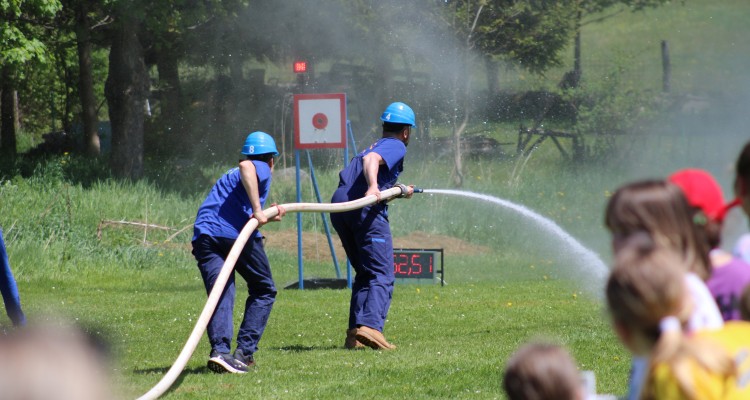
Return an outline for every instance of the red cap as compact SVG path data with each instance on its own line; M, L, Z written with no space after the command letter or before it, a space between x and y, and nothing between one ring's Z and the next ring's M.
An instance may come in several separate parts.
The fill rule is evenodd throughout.
M721 188L711 174L704 170L698 169L684 169L676 172L668 177L668 181L680 187L691 206L700 208L706 216L710 219L718 222L722 222L725 214L732 206L736 205L736 200L729 204L725 204Z

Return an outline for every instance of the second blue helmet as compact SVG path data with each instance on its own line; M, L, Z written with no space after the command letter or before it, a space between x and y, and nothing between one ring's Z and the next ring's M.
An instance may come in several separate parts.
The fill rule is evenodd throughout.
M415 114L413 110L407 105L401 102L394 102L387 107L380 118L383 122L411 125L412 127L416 127Z

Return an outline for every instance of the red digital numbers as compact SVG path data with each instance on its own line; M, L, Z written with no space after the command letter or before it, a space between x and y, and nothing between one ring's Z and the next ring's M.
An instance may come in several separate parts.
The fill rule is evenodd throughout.
M399 276L404 275L409 275L408 263L409 259L408 255L403 253L399 254L394 254L394 271L395 275Z
M433 278L434 274L434 253L425 251L395 251L393 256L394 260L394 273L396 277L405 278Z

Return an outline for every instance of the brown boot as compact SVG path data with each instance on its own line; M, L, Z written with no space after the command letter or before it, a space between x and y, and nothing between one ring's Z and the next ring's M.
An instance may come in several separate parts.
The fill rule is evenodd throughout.
M366 347L361 343L361 342L357 340L355 335L356 335L357 328L354 328L347 330L347 334L345 342L345 348L348 349L362 349Z
M381 332L375 329L365 326L361 326L356 329L355 338L361 343L374 349L391 350L396 348L396 346L389 343Z

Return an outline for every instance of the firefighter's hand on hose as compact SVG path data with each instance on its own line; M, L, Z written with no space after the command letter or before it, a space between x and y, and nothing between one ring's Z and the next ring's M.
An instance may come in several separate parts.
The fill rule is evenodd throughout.
M398 197L401 198L405 198L410 199L412 196L414 192L414 185L407 185L409 186L402 184L398 183L394 186L396 186L400 188L402 192L401 193Z
M381 200L381 193L378 187L376 186L369 188L365 194L365 198L366 197L370 195L374 195L378 198L377 199L378 204Z
M254 212L251 216L251 218L255 218L258 222L258 227L260 227L264 225L269 222L268 218L267 218L262 210L259 212Z
M270 205L273 207L277 207L278 211L278 214L274 217L271 220L276 222L281 221L283 216L287 213L284 207L275 203L274 203Z

